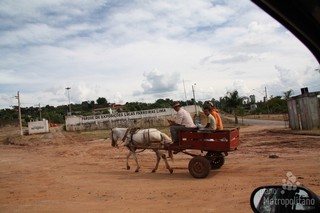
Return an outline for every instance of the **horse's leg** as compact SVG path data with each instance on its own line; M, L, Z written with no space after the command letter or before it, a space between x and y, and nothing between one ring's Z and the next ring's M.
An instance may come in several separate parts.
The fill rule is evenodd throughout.
M132 152L130 149L127 155L127 159L126 164L127 170L130 170L129 161L129 157L131 156Z
M129 158L132 154L133 156L133 157L136 163L137 167L135 171L135 172L139 172L140 167L137 159L136 154L134 151L130 150L129 151L129 152L127 156L127 170L130 170L129 162Z
M135 160L137 167L135 171L135 172L139 172L140 167L138 161L137 157L135 152L133 151L132 153L133 157Z
M155 151L157 159L156 165L154 169L152 171L154 174L158 168L158 167L161 157L159 150L152 150Z
M167 169L168 169L171 174L173 173L173 170L170 166L167 160L167 159L166 155L158 150L157 151L159 156L161 156L165 163Z

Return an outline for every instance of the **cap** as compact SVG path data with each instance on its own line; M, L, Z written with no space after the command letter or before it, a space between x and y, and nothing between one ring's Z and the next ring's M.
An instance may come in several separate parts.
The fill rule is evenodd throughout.
M172 107L174 108L178 106L181 106L179 102L173 102Z

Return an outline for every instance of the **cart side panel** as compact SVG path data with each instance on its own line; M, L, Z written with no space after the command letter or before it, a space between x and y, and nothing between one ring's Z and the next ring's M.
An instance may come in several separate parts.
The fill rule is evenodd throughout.
M200 134L196 131L192 131L185 132L187 131L181 131L180 134L180 146L187 147L192 147L192 149L197 149L197 147L204 147L204 141L203 134Z
M237 149L237 148L240 144L240 133L239 129L240 131L239 127L237 128L232 131L231 130L230 137L230 150L234 150Z
M231 130L209 131L200 131L196 130L190 131L191 130L185 131L181 131L179 135L180 141L180 148L191 149L203 150L210 151L220 151L222 152L234 150L238 147L240 143L239 136L239 127Z

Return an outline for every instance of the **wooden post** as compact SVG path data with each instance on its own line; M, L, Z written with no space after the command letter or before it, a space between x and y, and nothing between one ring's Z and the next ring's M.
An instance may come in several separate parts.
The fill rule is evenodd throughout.
M18 106L19 119L20 131L20 135L22 136L23 135L22 124L21 115L20 100L19 91L17 92Z

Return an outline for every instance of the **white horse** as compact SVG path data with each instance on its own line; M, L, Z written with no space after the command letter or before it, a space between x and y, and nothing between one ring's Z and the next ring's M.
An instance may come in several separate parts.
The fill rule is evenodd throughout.
M169 165L167 159L166 155L160 152L161 146L166 144L173 143L170 137L158 130L153 128L149 129L140 129L118 128L114 128L111 130L112 146L119 148L117 143L120 138L124 145L128 148L129 152L126 160L127 170L131 169L128 163L129 158L132 154L137 166L135 172L138 172L140 168L137 158L136 153L136 149L152 149L156 154L157 158L157 162L155 168L151 171L155 173L158 168L159 162L161 158L164 160L167 169L168 169L171 174L173 171ZM170 150L169 154L172 159L172 154Z

